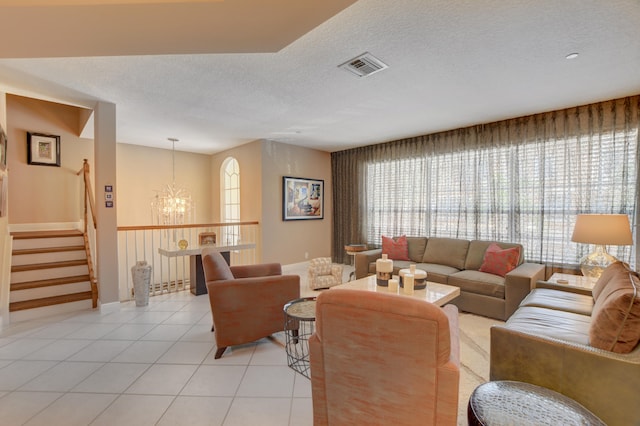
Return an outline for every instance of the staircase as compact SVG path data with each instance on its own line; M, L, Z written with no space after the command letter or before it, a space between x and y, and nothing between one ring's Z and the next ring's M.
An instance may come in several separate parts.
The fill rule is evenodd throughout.
M60 230L53 231L12 232L13 242L9 307L11 322L27 320L55 314L94 308L94 294L92 290L90 269L85 246L85 235L79 230Z

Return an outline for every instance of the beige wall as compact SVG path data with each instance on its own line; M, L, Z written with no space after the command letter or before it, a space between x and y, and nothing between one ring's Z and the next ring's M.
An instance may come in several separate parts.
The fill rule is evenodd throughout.
M276 262L287 264L303 262L307 253L309 258L331 255L332 215L331 166L330 153L264 140L260 140L214 155L211 160L213 189L220 188L220 168L225 159L231 156L238 160L240 167L241 197L241 220L246 221L256 220L260 222L261 235L258 239L257 262ZM283 176L305 177L324 180L325 196L324 220L282 221L282 180ZM219 195L211 199L215 220L220 220L220 206Z
M119 143L117 147L117 180L118 226L152 225L151 203L156 193L172 182L172 149L160 149ZM175 183L188 189L196 202L196 222L201 223L209 223L213 221L211 206L212 192L212 187L210 159L209 155L182 152L175 150Z
M81 169L84 158L93 159L93 140L80 138L81 109L74 107L12 95L7 95L8 149L8 165L11 172L11 178L9 182L9 224L36 223L54 223L75 222L81 219L81 190L80 181L76 173ZM27 165L27 131L61 136L61 167Z
M331 256L332 228L332 189L330 153L271 141L264 141L262 148L262 189L263 203L262 210L264 257L265 262L278 262L285 264L301 262L314 257ZM324 220L306 220L282 221L282 194L283 176L290 176L324 180Z

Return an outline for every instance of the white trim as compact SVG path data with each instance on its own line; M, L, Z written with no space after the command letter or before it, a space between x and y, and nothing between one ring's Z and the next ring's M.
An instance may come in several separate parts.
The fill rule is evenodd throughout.
M109 303L99 303L99 309L101 314L104 315L120 311L120 302L111 302Z
M42 223L20 224L8 224L9 232L22 232L37 231L60 230L82 230L82 220L77 222L51 223Z
M0 329L10 323L9 305L10 301L10 284L11 264L12 248L13 238L8 234L3 248L0 252L2 254L2 258L0 258L0 264L2 273L0 277Z

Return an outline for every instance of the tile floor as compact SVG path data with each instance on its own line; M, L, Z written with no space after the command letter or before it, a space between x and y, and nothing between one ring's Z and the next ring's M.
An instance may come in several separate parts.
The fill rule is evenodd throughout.
M136 307L134 302L123 303L119 312L103 315L98 312L86 312L15 324L0 332L0 424L5 425L186 425L312 425L311 381L287 367L283 334L246 345L230 348L220 360L214 360L215 346L211 325L209 302L206 295L196 297L187 292L152 297L148 307Z
M13 324L0 330L0 426L27 425L68 426L77 425L224 425L299 426L312 425L311 381L287 367L283 333L253 343L228 349L220 360L214 360L215 348L208 297L204 295L196 297L187 292L154 296L147 307L136 307L134 302L121 303L121 311L103 315L97 311L86 311ZM472 390L488 378L489 326L497 321L461 313L461 369L459 425L466 424L466 403ZM284 272L301 274L301 296L318 295L306 288L306 264L283 266ZM345 265L344 278L346 282L352 268Z

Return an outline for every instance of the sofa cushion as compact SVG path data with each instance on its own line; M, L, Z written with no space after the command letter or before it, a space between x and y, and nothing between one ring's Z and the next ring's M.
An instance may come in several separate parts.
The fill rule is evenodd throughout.
M408 255L410 260L414 263L418 263L422 261L427 242L427 237L407 237L408 251Z
M474 240L469 243L469 248L464 267L459 269L475 270L479 270L483 262L485 253L488 247L494 242L491 241ZM520 248L520 257L517 264L518 266L524 262L524 251L522 245L511 243L495 242L499 247L503 249L518 247Z
M569 312L573 312L578 314L590 316L594 305L593 299L590 295L580 294L561 290L542 288L536 288L531 291L520 304L520 306L533 306L559 310Z
M458 239L433 237L428 239L422 262L423 263L439 264L449 266L459 270L464 269L465 260L467 255L467 251L469 246L469 241Z
M592 319L588 316L574 313L539 307L534 307L524 306L517 309L513 315L506 321L507 328L529 334L544 336L568 341L583 345L589 345L589 327Z
M443 284L447 284L449 276L459 271L458 269L448 266L444 265L423 263L416 264L416 268L423 270L427 272L427 278L426 278L428 282L434 282Z
M493 274L470 270L465 270L454 273L450 276L447 284L459 287L461 291L489 296L492 297L501 299L505 299L504 278Z
M595 302L592 314L592 321L589 336L591 345L598 348L618 353L628 353L637 345L640 339L640 282L638 277L617 267L618 272L611 279L602 290Z
M485 253L482 264L479 271L498 275L504 277L509 272L516 268L520 255L520 247L514 247L503 249L495 243L491 243L488 247Z
M389 259L394 260L403 260L410 261L409 257L407 239L405 235L401 235L403 236L393 238L384 236L382 236L382 254L387 254Z

